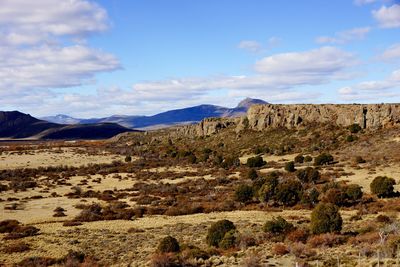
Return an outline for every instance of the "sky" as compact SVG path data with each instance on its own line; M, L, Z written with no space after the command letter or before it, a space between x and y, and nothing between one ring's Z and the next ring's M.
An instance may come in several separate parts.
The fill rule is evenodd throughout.
M400 103L400 1L386 0L338 0L332 1L310 0L295 1L291 0L56 0L0 0L0 110L17 110L36 116L63 114L84 118L109 116L114 114L137 115L152 115L163 111L203 104L210 104L233 107L245 97L260 98L271 103Z

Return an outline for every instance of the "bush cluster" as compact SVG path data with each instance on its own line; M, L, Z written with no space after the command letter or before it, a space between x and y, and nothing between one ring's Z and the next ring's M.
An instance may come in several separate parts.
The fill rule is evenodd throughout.
M394 191L395 179L384 176L379 176L375 178L374 179L370 185L370 189L372 193L377 195L379 198L390 197L394 194Z
M255 166L255 168L264 166L266 163L261 156L256 156L254 157L248 158L247 163L246 163L248 167L254 168Z
M233 230L233 231L236 230L236 226L231 221L227 220L221 220L212 224L208 231L207 238L206 236L206 241L209 246L220 247L221 242L224 238L226 234ZM228 235L232 236L232 232ZM224 245L226 244L221 244L222 245L226 246ZM228 237L226 238L230 238L232 237Z
M327 165L333 163L334 159L332 155L327 153L325 153L318 155L314 160L314 165L316 166Z
M294 228L293 224L290 223L280 216L278 217L266 222L263 227L264 232L273 234L275 235L286 234L293 230Z
M343 224L342 218L339 212L339 208L335 205L331 203L319 203L314 209L311 214L310 230L314 234L319 234L333 232L340 232L342 228L342 222Z
M254 194L253 189L253 187L248 185L243 184L238 186L235 192L235 200L240 202L245 203L250 202L252 199Z

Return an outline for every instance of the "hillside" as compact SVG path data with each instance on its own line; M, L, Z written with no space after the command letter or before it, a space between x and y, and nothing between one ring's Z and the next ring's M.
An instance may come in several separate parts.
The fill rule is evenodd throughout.
M28 114L26 114L16 111L9 112L0 112L0 138L5 138L16 139L20 138L41 139L105 139L124 132L133 131L117 124L111 123L88 124L68 125L53 123L37 119Z

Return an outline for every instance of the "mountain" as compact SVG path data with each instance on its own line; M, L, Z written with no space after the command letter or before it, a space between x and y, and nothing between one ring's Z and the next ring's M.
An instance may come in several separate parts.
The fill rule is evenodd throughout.
M268 104L264 100L247 98L239 103L235 108L229 108L213 105L202 105L180 109L172 110L164 112L151 116L138 116L116 115L109 117L102 118L82 119L73 118L66 115L60 115L41 118L50 122L69 124L74 123L83 123L87 124L108 122L117 123L125 127L139 129L156 129L163 128L175 125L190 124L198 122L209 117L236 117L244 115L250 106L257 104Z
M28 114L26 114L16 111L11 111L9 112L5 111L0 113L0 138L8 138L12 139L17 138L48 139L104 139L112 137L118 134L132 130L117 124L113 123L81 124L69 125L53 123L37 119Z
M42 117L39 119L47 121L54 123L63 124L77 124L81 122L81 119L74 118L67 115L59 114L55 116Z

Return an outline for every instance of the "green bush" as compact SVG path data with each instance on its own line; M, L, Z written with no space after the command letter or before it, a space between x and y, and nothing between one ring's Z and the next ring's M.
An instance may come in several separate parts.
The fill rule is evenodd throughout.
M235 192L235 200L244 203L246 203L252 200L254 194L253 189L251 186L243 184L238 186Z
M257 179L258 178L258 174L256 170L252 168L250 168L247 173L247 178L252 180L253 181Z
M314 209L311 214L310 230L314 234L319 234L331 232L340 232L342 228L342 224L343 222L337 206L331 203L319 203Z
M225 234L221 241L219 242L218 247L223 249L227 249L235 247L236 243L236 230L231 230L226 233Z
M275 194L275 199L281 204L287 206L292 206L298 203L301 198L302 190L302 186L300 182L293 180L287 180L277 186Z
M285 234L293 230L294 228L293 224L290 223L280 216L278 217L266 222L263 227L264 232L274 234L274 235Z
M310 156L308 155L304 157L304 162L311 162L313 158Z
M211 226L208 231L207 238L206 236L206 241L209 246L212 246L219 247L219 244L224 237L226 233L232 230L236 230L235 226L231 221L227 220L220 220L211 225Z
M314 164L315 166L319 166L324 165L331 164L334 160L333 156L327 153L322 153L324 154L321 154L314 159Z
M263 183L258 191L258 196L260 201L265 202L267 202L273 198L275 194L276 188L279 183L278 178L278 174L275 172L271 172L267 177L263 179ZM253 187L255 186L254 184Z
M288 162L285 164L285 170L288 172L295 172L296 168L295 170L295 163L292 161Z
M265 165L266 163L261 156L254 156L256 157L252 157L247 160L247 166L250 167L261 167Z
M320 179L320 175L319 171L311 167L306 167L308 168L302 169L297 171L297 178L304 183L309 183L318 181Z
M125 158L125 162L131 162L132 161L132 157L129 155L128 154Z
M303 163L305 158L304 157L302 154L297 155L294 159L294 162L299 163Z
M157 251L161 253L175 253L180 251L180 246L178 242L175 238L171 236L167 236L160 240L159 244L157 248Z
M351 184L347 186L346 186L345 190L346 198L351 202L355 202L361 199L363 195L362 188L361 186L355 184Z
M350 132L354 134L360 132L362 129L359 124L353 124L348 127L348 128Z
M355 136L353 135L349 135L346 137L346 141L348 142L352 142L357 140L359 139Z
M371 192L381 198L386 197L390 197L393 195L394 191L395 179L384 176L378 176L371 182L370 187Z

